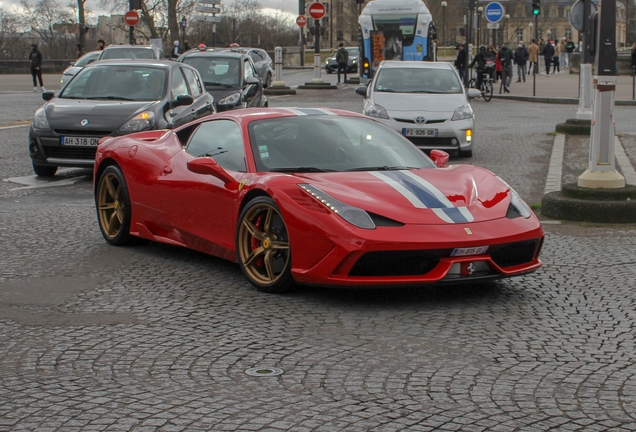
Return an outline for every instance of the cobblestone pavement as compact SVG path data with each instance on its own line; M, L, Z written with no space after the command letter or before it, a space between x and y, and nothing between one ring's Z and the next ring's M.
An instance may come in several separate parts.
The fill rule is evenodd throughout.
M290 295L267 295L257 292L245 281L236 265L192 251L153 243L121 248L106 245L97 226L88 171L70 169L55 177L78 180L73 185L26 189L11 181L0 181L0 366L0 431L272 431L579 430L636 430L636 298L635 227L565 223L545 225L544 267L534 274L484 285L382 290L346 290L303 288ZM451 158L452 163L477 163L503 176L531 203L540 203L552 145L554 125L575 114L573 107L500 101L475 102L478 142L473 160ZM0 129L0 171L2 179L32 175L26 149L26 127ZM359 111L362 101L347 88L324 93L308 91L293 97L270 98L271 106L334 106ZM616 108L617 129L628 137L632 157L636 127L627 121L634 111ZM279 376L249 376L246 369L282 368ZM5 105L0 111L0 118L18 122L23 115ZM566 160L572 170L580 169L580 161ZM28 116L39 105L34 96Z

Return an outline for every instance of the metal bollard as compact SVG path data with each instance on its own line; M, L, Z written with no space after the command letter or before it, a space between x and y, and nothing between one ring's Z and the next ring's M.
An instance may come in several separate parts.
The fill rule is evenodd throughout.
M283 51L282 47L275 47L275 81L282 81L282 67L283 59L282 55Z

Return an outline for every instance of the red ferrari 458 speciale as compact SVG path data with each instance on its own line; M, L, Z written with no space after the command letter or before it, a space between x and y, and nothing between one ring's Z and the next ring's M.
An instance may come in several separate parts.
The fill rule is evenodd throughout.
M520 275L537 270L543 263L538 259L544 236L540 223L528 206L510 186L488 170L468 165L445 166L449 154L433 149L430 158L397 133L377 121L352 112L312 108L263 108L231 111L202 118L173 130L148 131L99 141L94 172L94 188L99 225L104 238L113 245L122 245L137 237L182 246L237 262L251 283L264 292L282 292L292 289L296 283L335 286L388 286L454 282L471 282Z

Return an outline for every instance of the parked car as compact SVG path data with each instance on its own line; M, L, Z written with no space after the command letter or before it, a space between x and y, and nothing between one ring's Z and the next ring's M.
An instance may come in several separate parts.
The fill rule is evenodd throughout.
M74 62L71 62L70 66L65 69L62 76L61 83L61 88L67 82L88 64L93 62L97 60L100 55L102 51L93 51L88 53L87 53Z
M263 84L250 57L244 53L228 51L211 51L197 52L189 51L180 57L177 61L195 67L201 74L206 90L214 96L217 111L253 107L267 107L268 103L263 91Z
M238 44L231 44L237 46L231 46L228 48L218 48L213 50L218 52L223 51L230 51L243 53L249 55L253 62L260 78L262 79L264 88L270 87L274 74L273 62L269 54L264 50L259 48L239 47Z
M135 132L176 127L195 119L214 113L213 97L204 89L201 78L197 70L189 66L165 60L106 60L88 64L56 96L52 90L41 94L46 103L36 111L28 136L28 147L34 171L38 176L53 176L59 167L93 167L98 141L105 136L118 136Z
M110 45L100 52L101 54L98 60L118 59L161 59L163 56L162 51L154 45L127 45Z
M108 244L123 245L138 237L193 249L236 262L245 276L259 291L282 292L293 289L296 283L324 286L359 287L453 283L472 283L526 274L541 268L539 256L544 237L540 222L524 201L504 181L486 169L465 164L445 166L449 156L444 151L431 151L431 158L382 123L349 111L312 108L271 108L260 110L231 110L189 123L172 131L149 131L102 141L98 147L93 180L99 228Z
M347 72L358 72L358 61L359 51L357 47L345 47L349 55L348 59L347 68ZM335 53L326 59L325 64L325 69L328 74L337 73L338 65L336 61Z
M365 96L363 113L377 119L406 137L418 147L423 150L439 149L449 151L457 151L461 157L472 157L473 149L474 115L468 99L478 97L481 93L475 89L465 91L456 69L448 62L382 61L372 81L357 88L356 93Z

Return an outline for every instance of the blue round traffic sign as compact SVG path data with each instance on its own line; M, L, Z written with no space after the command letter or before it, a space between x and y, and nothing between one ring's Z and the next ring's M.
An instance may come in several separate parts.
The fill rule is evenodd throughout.
M484 11L485 13L485 17L489 23L497 23L503 18L504 14L504 8L500 3L496 2L489 2Z

